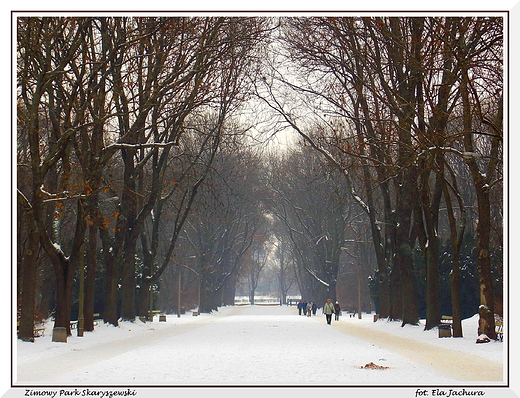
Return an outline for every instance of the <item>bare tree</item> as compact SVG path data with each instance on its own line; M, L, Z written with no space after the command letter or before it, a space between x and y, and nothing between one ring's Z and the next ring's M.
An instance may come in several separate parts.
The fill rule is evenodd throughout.
M463 109L463 137L464 159L472 175L477 199L478 214L477 231L477 246L481 304L479 310L480 317L478 332L496 340L494 313L495 308L490 256L491 213L490 193L501 178L501 169L503 126L503 103L501 67L502 59L501 44L503 39L501 19L495 18L486 20L467 20L459 21L460 41L455 50L460 60L461 81L460 87ZM496 68L488 68L491 64Z
M302 148L301 151L295 150L273 164L269 184L273 189L271 212L284 226L292 244L298 266L299 283L302 295L324 301L328 297L336 299L336 288L341 251L345 234L345 227L349 214L349 201L345 200L346 184L339 178L337 169L329 168L308 148Z
M261 244L255 246L257 247L252 247L251 253L245 261L245 266L247 270L247 276L249 292L249 301L253 306L255 303L255 295L261 275L265 268L268 260L268 253L265 246L265 242L260 242Z
M254 247L263 243L268 238L265 229L266 221L262 206L262 188L258 181L258 172L261 166L260 158L249 152L246 146L242 147L236 146L236 144L224 145L217 155L211 171L193 205L194 209L193 213L186 222L185 235L193 248L188 254L194 256L198 264L196 268L200 276L201 305L200 312L212 311L222 304L226 288L230 288L229 282L236 282L236 278Z
M493 98L487 90L476 89L483 82L500 81L496 77L482 72L489 67L500 72L501 19L468 18L289 18L282 20L283 33L278 55L269 65L273 71L258 89L259 96L281 117L281 122L297 131L310 146L317 150L343 173L348 182L351 195L366 213L370 221L378 266L381 312L393 319L401 319L404 324L418 322L412 253L417 244L422 249L426 264L427 329L437 326L440 318L439 294L439 220L441 203L452 198L443 187L453 176L446 172L446 156L450 153L463 154L450 131L461 111L460 77L465 65L478 62L479 79L472 79L472 105ZM465 31L473 31L472 42L479 49L463 53L454 51ZM309 133L317 123L321 126L319 135ZM482 37L484 25L494 28ZM467 25L476 26L475 30L465 30ZM500 159L498 148L492 158ZM377 186L381 196L373 195ZM357 173L356 166L361 166L362 173ZM493 83L487 87L501 86Z
M26 251L24 270L24 285L19 338L32 341L34 309L34 267L39 245L43 246L55 269L57 286L57 303L54 326L68 329L73 277L83 253L83 243L86 229L85 218L83 181L72 177L74 171L69 146L71 137L81 131L85 125L84 115L86 104L81 96L80 86L82 81L74 79L74 62L80 55L78 49L86 34L87 19L81 22L48 18L19 18L18 23L18 69L17 73L21 108L19 110L21 128L26 135L29 150L32 184L29 192L18 191L18 197L28 215L29 228L28 247ZM59 229L62 215L60 208L69 203L75 203L75 224L69 238L61 236ZM60 192L48 192L45 180L59 163L62 169ZM45 222L46 204L56 204L55 220L50 231ZM48 134L42 134L41 119L49 116Z
M286 232L280 220L275 218L272 222L273 225L272 230L275 248L274 251L274 256L277 261L273 267L278 288L280 302L280 306L287 302L287 296L292 287L295 282L294 263L294 255L289 235Z
M59 298L55 326L69 327L71 295L75 272L84 259L85 244L88 236L86 313L88 330L92 329L93 295L99 236L106 274L106 283L103 318L114 325L118 322L118 297L121 293L121 316L125 319L135 318L136 268L135 260L143 230L154 209L175 181L165 181L173 158L183 156L179 143L187 128L187 120L198 112L216 114L200 154L218 148L224 123L248 96L249 73L254 73L256 49L264 36L268 20L260 18L104 18L27 18L18 19L18 47L19 125L21 150L29 161L25 166L32 184L20 186L18 198L28 217L29 231L25 253L21 258L23 279L21 338L31 340L34 311L35 257L41 244L56 270ZM179 232L203 178L186 179L194 184L187 191L186 202L182 203L174 236ZM155 274L145 278L145 282L155 283L163 268L158 267ZM209 163L197 170L209 171L212 156L208 156ZM55 221L46 223L54 213Z

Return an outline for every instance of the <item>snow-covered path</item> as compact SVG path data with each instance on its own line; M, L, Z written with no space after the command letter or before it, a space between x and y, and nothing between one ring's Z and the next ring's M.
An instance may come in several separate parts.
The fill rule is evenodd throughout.
M170 385L290 385L294 386L315 385L461 385L478 382L502 384L502 361L492 360L396 336L375 328L366 328L345 319L327 326L322 315L310 318L297 315L294 307L266 306L246 306L242 307L227 307L210 316L184 318L184 322L175 322L175 315L170 322L148 324L142 333L128 333L132 336L93 345L87 342L96 339L95 332L80 339L71 338L69 343L47 343L39 352L29 343L18 342L17 385L89 386ZM362 368L370 362L387 368L378 370Z

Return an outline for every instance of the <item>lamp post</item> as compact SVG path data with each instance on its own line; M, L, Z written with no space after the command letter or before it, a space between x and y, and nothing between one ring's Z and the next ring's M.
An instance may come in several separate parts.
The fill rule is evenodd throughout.
M201 289L200 285L201 281L200 279L201 277L200 273L196 271L192 268L188 266L179 264L177 265L180 267L183 267L193 272L197 275L199 280L198 283L198 314L200 314L201 294ZM181 289L181 277L180 268L179 268L178 285L178 317L180 317Z
M150 322L153 322L153 285L150 281L149 288L149 309L148 318Z
M79 291L78 314L77 337L83 337L84 333L84 268L85 264L84 253L84 241L80 248L80 270Z
M177 317L180 318L181 314L181 270L179 265L178 274L178 306Z

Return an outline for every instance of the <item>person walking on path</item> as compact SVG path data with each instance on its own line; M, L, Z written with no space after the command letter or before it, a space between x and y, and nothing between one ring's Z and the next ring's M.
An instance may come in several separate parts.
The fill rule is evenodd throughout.
M310 302L307 304L306 313L307 311L307 316L310 317L312 312L312 302Z
M312 302L312 314L315 316L316 315L317 307L316 303L314 302Z
M335 318L336 321L339 321L340 313L341 313L341 309L339 304L338 301L336 301L334 306Z
M303 304L301 300L300 300L297 305L299 315L302 315Z
M327 299L327 301L325 304L323 308L323 312L326 316L327 324L331 325L332 315L334 312L334 307L331 301L331 299Z

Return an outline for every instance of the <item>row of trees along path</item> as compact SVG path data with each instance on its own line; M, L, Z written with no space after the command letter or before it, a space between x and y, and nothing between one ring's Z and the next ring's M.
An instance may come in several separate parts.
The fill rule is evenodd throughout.
M503 18L499 17L211 17L17 17L17 264L19 339L33 341L34 322L53 315L56 327L65 327L70 335L70 320L83 313L85 331L94 330L94 314L99 311L104 321L116 325L121 320L147 319L156 306L167 312L181 306L178 296L203 313L233 302L238 288L245 283L253 298L261 275L270 269L272 286L283 302L291 289L319 302L342 295L346 288L357 291L357 308L374 305L380 317L415 325L424 311L427 330L437 326L445 310L453 316L454 337L462 336L461 323L468 297L476 296L468 311L480 313L479 332L495 339L495 313L502 313L503 183ZM275 144L281 135L288 137L288 145Z

